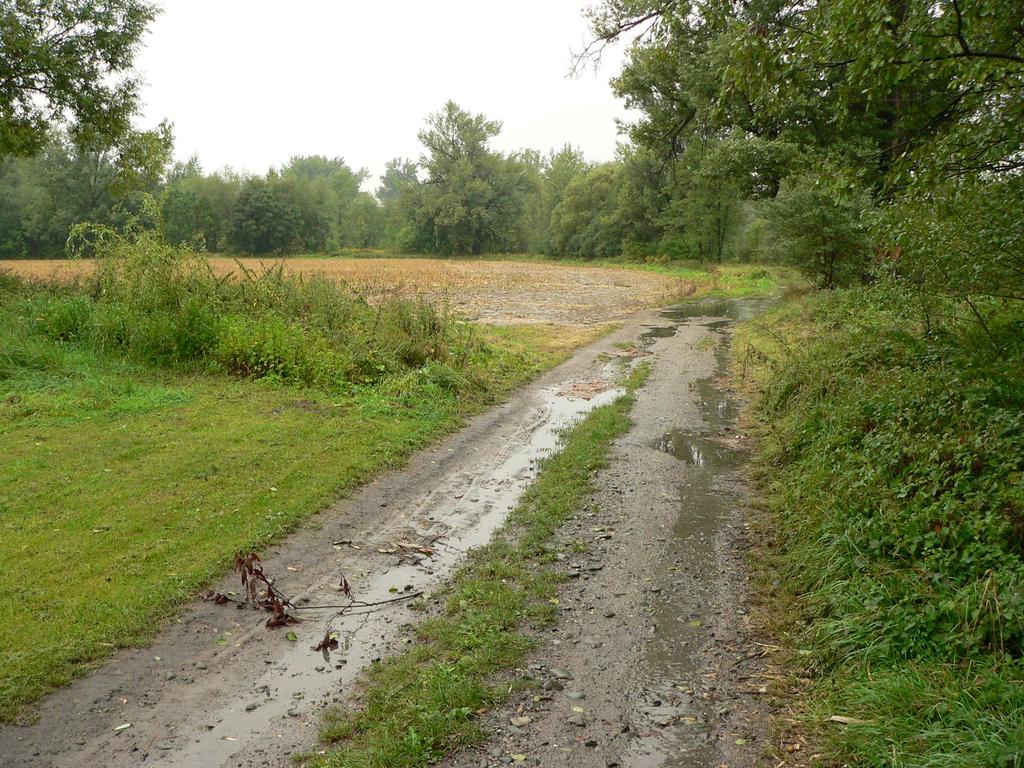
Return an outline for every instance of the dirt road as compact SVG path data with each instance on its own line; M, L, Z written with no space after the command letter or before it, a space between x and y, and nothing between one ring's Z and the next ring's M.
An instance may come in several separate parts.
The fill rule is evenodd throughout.
M598 476L599 491L564 538L589 544L589 552L563 561L571 579L561 599L559 623L541 639L528 673L544 684L544 695L516 701L486 720L494 738L484 748L452 757L452 765L500 765L524 754L532 765L657 766L753 765L764 739L758 711L757 648L745 624L742 520L746 491L735 471L743 461L743 440L734 429L735 404L715 381L724 330L732 317L757 310L757 301L702 303L674 313L639 314L459 433L330 510L264 558L266 570L299 605L337 604L342 571L361 600L385 600L435 589L469 548L486 540L533 477L536 461L556 444L556 431L595 405L613 398L622 345L640 343L653 372L635 405L635 427L616 445L612 464ZM308 610L293 637L264 627L265 615L210 602L193 604L150 648L121 651L100 669L43 701L36 725L0 727L0 766L285 766L294 751L316 748L315 733L323 707L346 698L362 666L402 645L418 615L401 601L336 624L343 646L328 662L312 649L324 632L331 610ZM402 554L406 544L428 544L437 554L416 564ZM236 577L216 586L221 592L240 591ZM523 727L508 724L515 714L531 718Z

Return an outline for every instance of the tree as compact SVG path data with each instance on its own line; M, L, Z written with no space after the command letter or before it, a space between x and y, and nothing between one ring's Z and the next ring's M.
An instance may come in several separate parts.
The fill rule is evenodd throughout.
M140 0L105 0L101 3L90 0L7 0L0 8L0 155L30 155L39 152L45 145L52 129L69 122L74 139L84 144L111 143L130 132L130 121L138 104L138 81L129 75L141 36L156 13L153 6Z
M262 179L250 179L243 186L234 207L229 235L229 242L233 249L239 252L257 255L285 252L296 247L300 224L300 213L296 206L279 196L268 182Z
M817 173L798 174L788 178L776 198L768 207L768 228L777 260L795 267L821 287L832 288L850 285L864 278L870 265L871 246L864 214L871 206L870 198L859 183L842 169L825 167Z
M529 160L519 155L506 156L489 149L488 142L500 132L501 122L489 120L482 114L473 115L449 100L442 110L429 116L427 128L417 134L426 151L419 161L427 177L410 197L418 230L415 240L431 251L446 254L479 254L486 251L517 250L521 247L522 232L520 226L524 197L530 186Z
M622 250L623 233L617 207L621 178L621 167L615 163L608 163L594 167L586 173L574 177L567 185L561 200L554 209L551 219L551 238L552 250L555 255L588 258L618 255Z
M539 166L539 178L535 183L537 193L530 197L528 214L526 243L528 250L539 253L553 253L551 237L552 216L555 208L561 200L568 185L575 177L586 172L589 167L581 151L567 144L557 151L551 151Z

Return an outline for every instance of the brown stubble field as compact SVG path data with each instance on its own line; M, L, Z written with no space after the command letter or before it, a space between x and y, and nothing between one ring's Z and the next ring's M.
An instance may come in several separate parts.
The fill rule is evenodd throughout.
M318 274L345 283L372 303L389 297L419 297L448 306L468 319L498 324L551 323L562 325L585 325L615 321L637 311L665 304L694 292L693 284L671 276L641 270L508 261L405 259L296 258L283 259L285 270L306 275ZM0 268L26 277L68 279L90 272L93 262L60 260L0 261ZM271 259L211 257L209 261L217 273L241 272L239 265L258 272L279 263Z

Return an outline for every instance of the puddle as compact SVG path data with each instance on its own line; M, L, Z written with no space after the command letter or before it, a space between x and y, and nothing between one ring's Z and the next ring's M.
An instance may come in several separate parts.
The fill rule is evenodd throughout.
M648 342L656 339L673 337L679 327L683 322L702 320L696 324L715 330L721 330L734 322L748 320L765 311L778 302L777 298L749 298L747 299L703 299L685 303L660 311L660 316L671 322L663 326L652 326L640 336L643 341Z
M394 555L381 554L381 568L360 578L350 577L358 599L370 602L388 599L404 592L436 590L469 550L488 541L536 475L538 462L558 446L561 432L595 408L613 401L623 390L609 387L583 398L560 393L557 387L542 391L543 403L515 438L493 456L449 476L416 503L409 516L410 531L428 539L443 534L433 557L418 564L396 562ZM387 652L385 640L400 637L400 624L410 618L400 607L347 617L332 624L342 638L344 650L332 653L330 663L312 649L323 634L325 618L333 611L301 611L303 622L294 628L298 640L267 663L265 671L251 680L250 693L217 710L205 713L202 720L178 731L174 751L148 762L163 767L228 764L233 755L279 729L274 725L295 717L311 727L317 724L323 707L356 682L362 670ZM339 602L334 578L330 584L320 584L301 595L314 604ZM261 649L244 648L238 652L257 652Z
M716 699L716 679L703 651L715 640L712 635L717 619L717 545L722 526L731 513L734 502L730 488L736 471L748 460L747 452L731 445L738 404L715 384L727 368L727 337L722 331L734 322L750 318L774 304L774 299L700 300L661 312L672 325L650 329L648 339L671 337L683 324L698 324L720 335L714 376L698 380L694 385L703 422L697 431L671 430L660 437L651 446L680 459L679 513L668 548L669 572L657 581L660 590L652 606L655 633L648 642L640 669L645 678L638 692L635 714L638 733L620 763L630 768L694 768L717 764L717 750L714 738L726 704Z
M682 430L672 430L663 435L652 447L674 456L690 466L715 469L720 468L730 469L740 467L747 458L745 453L725 443L720 439L698 435Z

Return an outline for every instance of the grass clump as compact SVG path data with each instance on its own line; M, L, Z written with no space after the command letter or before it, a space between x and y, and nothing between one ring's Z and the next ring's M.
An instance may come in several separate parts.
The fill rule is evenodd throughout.
M141 362L179 369L211 371L252 378L269 378L338 390L370 384L431 362L462 367L477 349L477 337L451 316L422 301L396 299L371 307L364 299L323 278L287 275L281 263L257 273L239 264L236 276L216 277L205 259L169 246L145 232L133 241L113 235L104 248L96 270L68 289L54 287L25 298L21 314L32 319L34 330L55 341L74 341L100 351L119 353Z
M371 766L422 766L434 762L453 749L484 738L473 716L480 709L495 705L509 690L494 686L496 674L517 664L533 643L519 628L525 623L542 623L552 619L560 575L549 565L554 558L550 542L556 531L578 508L591 487L593 473L605 463L610 443L628 429L633 396L625 394L612 404L596 409L567 434L562 451L543 461L538 479L525 493L505 525L488 545L472 552L455 576L443 615L425 621L419 629L419 642L405 653L372 667L365 682L364 707L356 712L330 712L322 736L337 747L315 763L333 768L367 768ZM643 372L631 378L630 387L642 385Z
M823 719L839 713L867 723L829 730L837 759L853 764L950 767L1018 765L1024 756L1024 700L1019 683L1024 671L1024 316L1015 305L992 301L974 307L932 299L924 306L905 287L886 282L791 304L740 329L736 344L737 366L753 376L758 390L757 415L764 421L759 460L782 586L804 613L807 625L795 635L810 651L821 680L812 711Z

